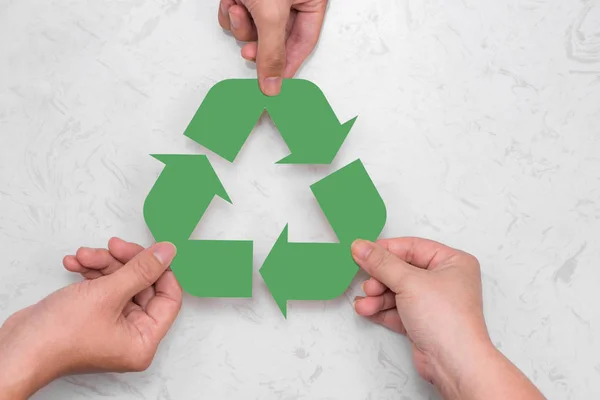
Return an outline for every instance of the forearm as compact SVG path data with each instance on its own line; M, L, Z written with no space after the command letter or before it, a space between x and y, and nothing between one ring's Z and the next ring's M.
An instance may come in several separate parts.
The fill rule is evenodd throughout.
M522 372L505 357L490 343L483 343L474 345L472 351L463 353L461 362L448 362L446 367L440 366L438 382L434 382L445 400L451 400L542 400L546 399L541 393Z
M0 369L0 400L27 400L36 390L32 384L28 379L24 379L20 372L15 373L11 372L8 372L6 366L2 366Z

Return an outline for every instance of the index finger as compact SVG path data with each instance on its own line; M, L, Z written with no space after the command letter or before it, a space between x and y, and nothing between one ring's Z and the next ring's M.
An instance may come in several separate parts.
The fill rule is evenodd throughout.
M125 241L119 238L114 237L109 240L108 245L108 249L113 256L122 263L125 264L127 263L145 249L141 245L134 243Z
M236 4L235 0L221 0L219 5L218 18L219 23L222 28L226 30L231 30L231 24L228 11L230 7Z
M151 298L146 307L146 313L156 322L158 331L156 332L160 341L164 337L173 323L179 312L182 304L182 289L172 271L166 270L157 281L155 285L155 295Z
M145 289L155 284L156 282L168 268L176 254L176 248L172 243L165 242L155 244L141 252L121 268L111 275L105 277L105 284L111 286L111 292L120 298L124 305L133 297Z

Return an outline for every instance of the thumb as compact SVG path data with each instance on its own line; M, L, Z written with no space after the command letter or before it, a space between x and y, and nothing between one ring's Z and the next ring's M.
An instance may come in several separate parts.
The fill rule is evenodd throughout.
M359 266L363 269L370 275L385 285L396 294L402 292L403 283L406 276L414 273L412 267L396 256L377 244L363 240L357 240L352 245L351 249L353 257Z
M285 2L277 1L275 2L258 2L250 11L256 26L258 37L258 44L256 60L259 83L261 89L266 96L273 96L278 95L281 89L283 75L286 65L286 27L290 14L290 9Z
M164 242L153 245L141 252L120 269L111 275L106 277L107 284L110 285L110 291L118 295L119 298L126 302L145 289L153 285L166 270L168 268L176 254L176 249L174 245L168 242Z

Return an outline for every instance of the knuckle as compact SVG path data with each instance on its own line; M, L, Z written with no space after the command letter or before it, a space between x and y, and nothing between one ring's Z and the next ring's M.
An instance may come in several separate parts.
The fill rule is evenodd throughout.
M286 47L291 50L292 53L297 53L299 57L301 54L303 60L307 58L314 50L318 43L318 36L306 36L300 32L292 31L289 36L286 42ZM308 52L308 55L303 53L305 48Z
M232 28L232 33L235 39L238 41L245 42L250 40L247 40L247 37L244 31L234 30Z
M274 71L275 72L283 70L285 66L285 53L282 51L277 51L271 53L263 58L262 63L263 67L270 71Z
M154 356L154 354L144 349L131 355L127 361L127 365L129 370L135 372L142 372L146 370L151 366Z
M160 265L157 259L151 256L147 256L140 259L137 270L137 274L139 278L142 283L148 286L153 285L155 281L155 276L154 271L159 269Z
M9 317L5 320L4 324L0 325L0 327L4 327L8 331L9 331L13 328L19 325L21 313L21 311L19 311Z
M250 42L254 40L255 40L255 36L251 29L242 29L244 30L240 30L233 33L236 40L243 42Z
M381 305L382 310L386 310L395 306L395 302L396 302L394 293L389 293L388 291L383 297L382 303Z
M394 260L393 255L389 252L385 251L381 249L374 249L371 253L367 258L367 262L371 268L371 275L376 277L380 276L389 275L389 271L386 271L394 264Z
M142 372L146 370L150 367L152 359L147 357L137 357L133 359L132 360L130 364L130 369L134 372Z
M220 27L225 30L229 31L230 29L230 28L226 22L225 22L224 18L220 17L219 16L218 20Z
M373 251L371 254L372 260L371 260L373 267L375 270L379 270L383 269L389 265L390 265L392 261L391 257L391 253L390 253L386 251Z
M473 255L465 252L464 254L463 252L463 262L471 267L479 270L480 268L480 264L478 259Z
M386 313L377 313L371 317L373 321L374 322L378 324L384 324L387 318Z

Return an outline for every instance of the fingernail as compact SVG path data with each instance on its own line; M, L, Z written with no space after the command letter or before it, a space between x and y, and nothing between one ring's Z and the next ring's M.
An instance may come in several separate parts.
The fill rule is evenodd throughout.
M236 16L229 12L230 24L233 29L237 29L237 20Z
M356 257L361 260L366 260L372 251L373 249L373 244L370 242L363 240L358 240L356 241L355 241L352 247L352 251L355 256Z
M164 243L159 243L154 246L154 256L164 265L169 265L172 261L175 256L176 252L176 248L173 244L166 242L162 242Z
M356 305L358 301L363 299L364 298L360 296L356 296L353 302L353 308L356 308Z
M366 283L369 281L367 280L363 282L361 286L362 291L365 292L365 289Z
M223 15L227 15L228 13L228 7L223 3L222 2L220 8Z
M268 77L263 80L264 91L267 96L274 96L278 94L279 94L281 86L282 81L282 77Z

